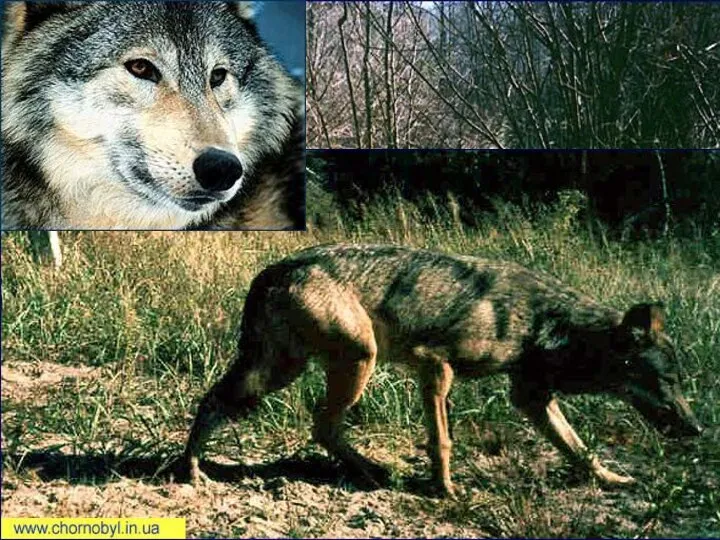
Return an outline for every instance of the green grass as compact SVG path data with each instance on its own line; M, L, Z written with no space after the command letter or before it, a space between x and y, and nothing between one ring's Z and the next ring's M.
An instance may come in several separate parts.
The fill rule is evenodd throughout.
M668 331L683 348L684 391L708 433L692 443L666 443L622 402L598 397L578 397L564 401L568 416L589 444L620 463L630 464L642 483L631 494L646 503L645 510L628 511L639 535L665 534L683 536L720 534L720 438L717 427L720 422L720 228L689 239L668 238L633 242L610 241L601 228L578 221L579 207L571 196L556 206L527 211L498 203L498 218L486 218L477 229L467 229L456 216L457 201L432 201L430 213L394 198L366 209L362 222L349 222L338 216L329 229L298 233L62 233L65 261L60 271L33 262L22 233L3 234L2 345L3 363L26 364L37 362L100 368L93 380L50 386L42 400L3 399L5 465L19 470L18 456L26 449L47 448L51 441L69 445L76 454L114 452L120 460L152 456L166 459L180 451L194 409L203 392L217 379L234 356L234 335L250 281L265 265L301 248L323 242L389 242L516 261L549 272L607 304L622 309L637 301L664 300L668 314ZM538 438L508 403L505 379L497 377L475 382L459 382L453 390L454 417L463 437L457 437L454 453L456 465L472 457L477 445L524 454L523 445ZM560 524L548 520L548 508L533 505L543 484L516 478L496 484L467 469L460 482L481 488L507 506L500 515L465 502L443 509L445 519L496 521L498 534L529 535L612 535L628 527L604 528L580 515ZM323 392L323 374L314 366L292 387L267 398L247 428L215 442L217 452L237 454L268 436L309 431L313 405ZM393 368L380 368L350 421L388 431L418 433L423 418L415 381L409 375ZM365 429L352 430L359 441ZM495 432L490 442L482 433Z

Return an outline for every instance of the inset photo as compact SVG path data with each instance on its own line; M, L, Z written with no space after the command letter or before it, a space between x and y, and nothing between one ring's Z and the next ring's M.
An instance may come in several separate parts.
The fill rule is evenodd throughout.
M305 226L305 90L304 86L305 2L159 2L153 1L89 2L6 2L3 6L2 78L2 229L250 230L303 230Z

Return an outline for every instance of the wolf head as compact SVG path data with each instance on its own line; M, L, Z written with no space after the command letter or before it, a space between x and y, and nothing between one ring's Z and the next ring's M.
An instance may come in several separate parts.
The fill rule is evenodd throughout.
M693 435L699 435L702 429L681 392L679 366L674 346L669 338L664 332L664 314L662 304L640 304L633 307L625 314L621 324L616 330L614 355L616 387L616 393L631 404L654 426L661 432L674 437Z
M268 52L258 36L248 2L13 2L6 6L3 51L3 139L6 149L40 168L43 180L65 206L69 221L91 227L95 224L82 218L83 211L93 213L97 224L119 223L131 227L183 227L206 218L236 195L253 169L266 155L279 152L302 111L302 90Z

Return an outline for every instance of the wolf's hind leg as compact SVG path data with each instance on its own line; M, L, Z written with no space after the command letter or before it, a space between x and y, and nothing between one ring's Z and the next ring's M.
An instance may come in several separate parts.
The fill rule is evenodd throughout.
M522 389L523 383L519 381L513 381L512 398L513 403L527 415L538 430L542 432L565 456L573 462L579 464L588 470L602 482L608 486L629 484L635 481L632 477L619 475L605 468L596 456L591 454L586 446L569 423L560 409L556 399L547 393L541 393L541 396L531 395Z
M272 349L264 362L252 367L246 366L241 357L223 378L214 385L201 402L189 437L184 456L185 466L189 468L190 481L194 484L207 479L199 467L199 460L212 430L226 419L239 419L247 416L257 408L263 396L286 386L296 379L303 371L308 362L298 351L284 345ZM263 354L259 350L252 354Z
M184 454L183 461L189 475L189 479L192 484L196 485L203 481L207 481L206 475L200 470L199 461L201 455L212 431L222 423L227 417L221 405L218 401L218 396L214 386L204 397L199 406L197 414L193 423Z
M388 474L385 468L363 456L353 449L343 436L343 422L347 412L360 398L373 372L376 362L376 348L373 339L370 347L360 347L364 353L357 355L349 355L347 350L339 351L337 355L328 359L327 371L327 394L325 399L316 410L313 434L314 440L323 446L328 452L358 471L376 485L382 485L386 481ZM353 349L358 349L358 344L354 343Z
M204 448L213 430L226 420L244 417L251 413L259 405L261 397L265 394L264 388L265 378L263 372L256 369L245 368L236 363L224 377L213 386L203 398L199 406L189 437L184 454L184 462L188 470L191 483L195 484L206 478L199 468L199 460L202 455Z

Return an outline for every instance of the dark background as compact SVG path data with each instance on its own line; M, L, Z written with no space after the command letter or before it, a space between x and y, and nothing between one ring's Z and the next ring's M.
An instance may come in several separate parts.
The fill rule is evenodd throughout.
M362 206L379 198L398 195L421 206L429 193L443 198L451 193L460 204L463 221L470 226L482 212L493 212L495 199L526 205L554 202L561 190L574 189L587 195L587 212L613 229L653 232L663 228L669 211L671 227L677 232L689 232L693 227L717 225L720 212L720 153L688 150L670 151L461 151L402 151L380 150L351 151L315 150L308 154L308 167L324 192L337 193L336 204L356 218L362 218Z

